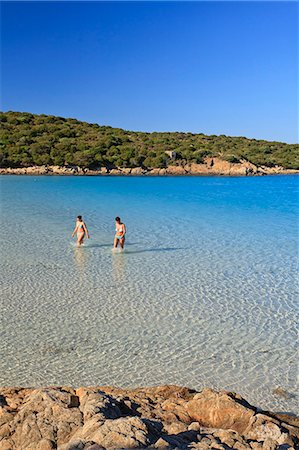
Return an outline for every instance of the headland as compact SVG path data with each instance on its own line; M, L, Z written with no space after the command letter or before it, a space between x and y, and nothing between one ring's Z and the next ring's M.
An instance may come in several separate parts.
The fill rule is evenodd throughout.
M299 145L248 138L243 136L207 135L202 133L180 132L141 132L84 122L71 118L66 118L42 114L38 115L25 112L0 112L1 133L0 138L0 173L5 174L94 175L224 175L228 176L297 173L299 169Z

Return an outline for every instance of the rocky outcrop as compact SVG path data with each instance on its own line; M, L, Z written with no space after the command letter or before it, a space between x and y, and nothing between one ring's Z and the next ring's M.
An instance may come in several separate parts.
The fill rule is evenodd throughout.
M166 174L171 175L186 175L187 173L185 167L179 166L169 166L166 170Z
M87 169L76 166L39 166L15 168L0 168L0 174L3 175L9 174L14 175L156 175L221 175L236 176L259 175L290 174L299 173L299 170L287 169L278 166L272 167L261 166L259 167L245 160L241 160L237 163L233 163L217 158L205 158L203 165L195 163L183 165L171 165L164 169L155 168L153 169L146 169L142 167L115 168L101 167L94 169Z
M299 424L298 418L258 411L241 397L229 392L217 392L207 388L200 392L175 386L161 386L131 390L108 387L81 388L55 387L35 389L9 388L0 388L0 450L86 450L147 448L152 449L197 449L202 450L213 449L226 450L231 449L282 450L298 448Z
M245 160L241 160L237 163L231 163L216 157L212 158L206 158L203 164L191 164L184 167L187 173L194 175L215 175L238 176L258 175L277 174L289 174L298 173L298 171L290 169L285 169L282 167L276 166L272 168L264 166L259 167Z
M222 393L217 393L212 390L206 389L203 392L196 394L192 400L187 403L186 409L190 417L194 420L209 428L221 428L230 429L242 434L246 430L251 420L255 413L255 409L252 407L242 399L237 397L232 394Z
M146 169L141 167L127 168L116 168L100 167L96 169L91 169L81 168L77 166L36 166L24 168L0 168L0 174L29 175L87 175L91 176L98 175L109 175L113 176L126 175L134 176L145 175L159 176L164 175L212 175L239 176L277 174L292 174L299 173L299 170L287 169L278 166L272 167L261 166L259 167L247 161L243 160L237 163L233 163L217 158L206 158L203 164L170 165L166 168L160 168Z

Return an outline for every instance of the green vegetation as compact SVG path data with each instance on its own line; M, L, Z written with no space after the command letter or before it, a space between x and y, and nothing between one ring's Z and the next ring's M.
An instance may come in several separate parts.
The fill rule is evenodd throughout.
M273 166L278 165L288 168L299 169L299 144L290 145L284 143L250 139L243 137L234 137L174 132L157 132L151 133L127 131L122 129L83 122L73 119L66 119L61 117L15 112L0 113L1 130L0 137L0 167L26 167L34 165L76 165L87 168L104 167L132 167L161 168L166 167L169 163L177 165L194 162L201 164L206 156L216 156L231 162L237 162L241 159L247 160L257 165ZM177 155L174 162L164 151L175 151Z

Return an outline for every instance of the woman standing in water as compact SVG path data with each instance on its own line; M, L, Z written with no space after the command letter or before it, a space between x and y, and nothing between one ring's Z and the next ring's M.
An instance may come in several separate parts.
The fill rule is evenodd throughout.
M72 234L72 238L77 232L77 246L81 246L83 243L83 242L85 235L86 235L89 240L89 234L86 226L83 220L81 215L80 215L76 217L78 218L77 219L75 228Z
M126 228L124 223L122 223L120 217L116 217L115 219L116 231L115 229L116 232L114 240L114 249L117 249L119 242L121 247L123 250L125 241Z

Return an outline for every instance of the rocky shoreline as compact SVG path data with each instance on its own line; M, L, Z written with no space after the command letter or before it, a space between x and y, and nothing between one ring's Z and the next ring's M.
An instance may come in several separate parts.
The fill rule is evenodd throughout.
M166 168L158 168L146 169L141 167L125 168L100 167L96 169L92 169L82 168L78 166L37 166L17 168L0 168L0 174L5 175L81 175L95 176L104 175L117 176L121 175L126 176L138 176L142 175L155 176L175 175L178 176L195 175L200 176L214 175L233 176L255 176L279 174L294 174L299 173L299 170L288 169L278 166L273 167L257 166L247 161L243 160L237 163L233 163L217 158L206 158L203 164L170 165Z
M0 450L102 450L143 448L177 450L191 449L206 450L210 449L227 450L231 449L242 450L294 450L299 448L299 418L290 415L270 413L258 410L236 394L224 391L218 392L208 388L198 392L188 388L175 386L165 386L131 389L121 389L113 387L81 387L77 389L69 387L25 388L0 388Z

